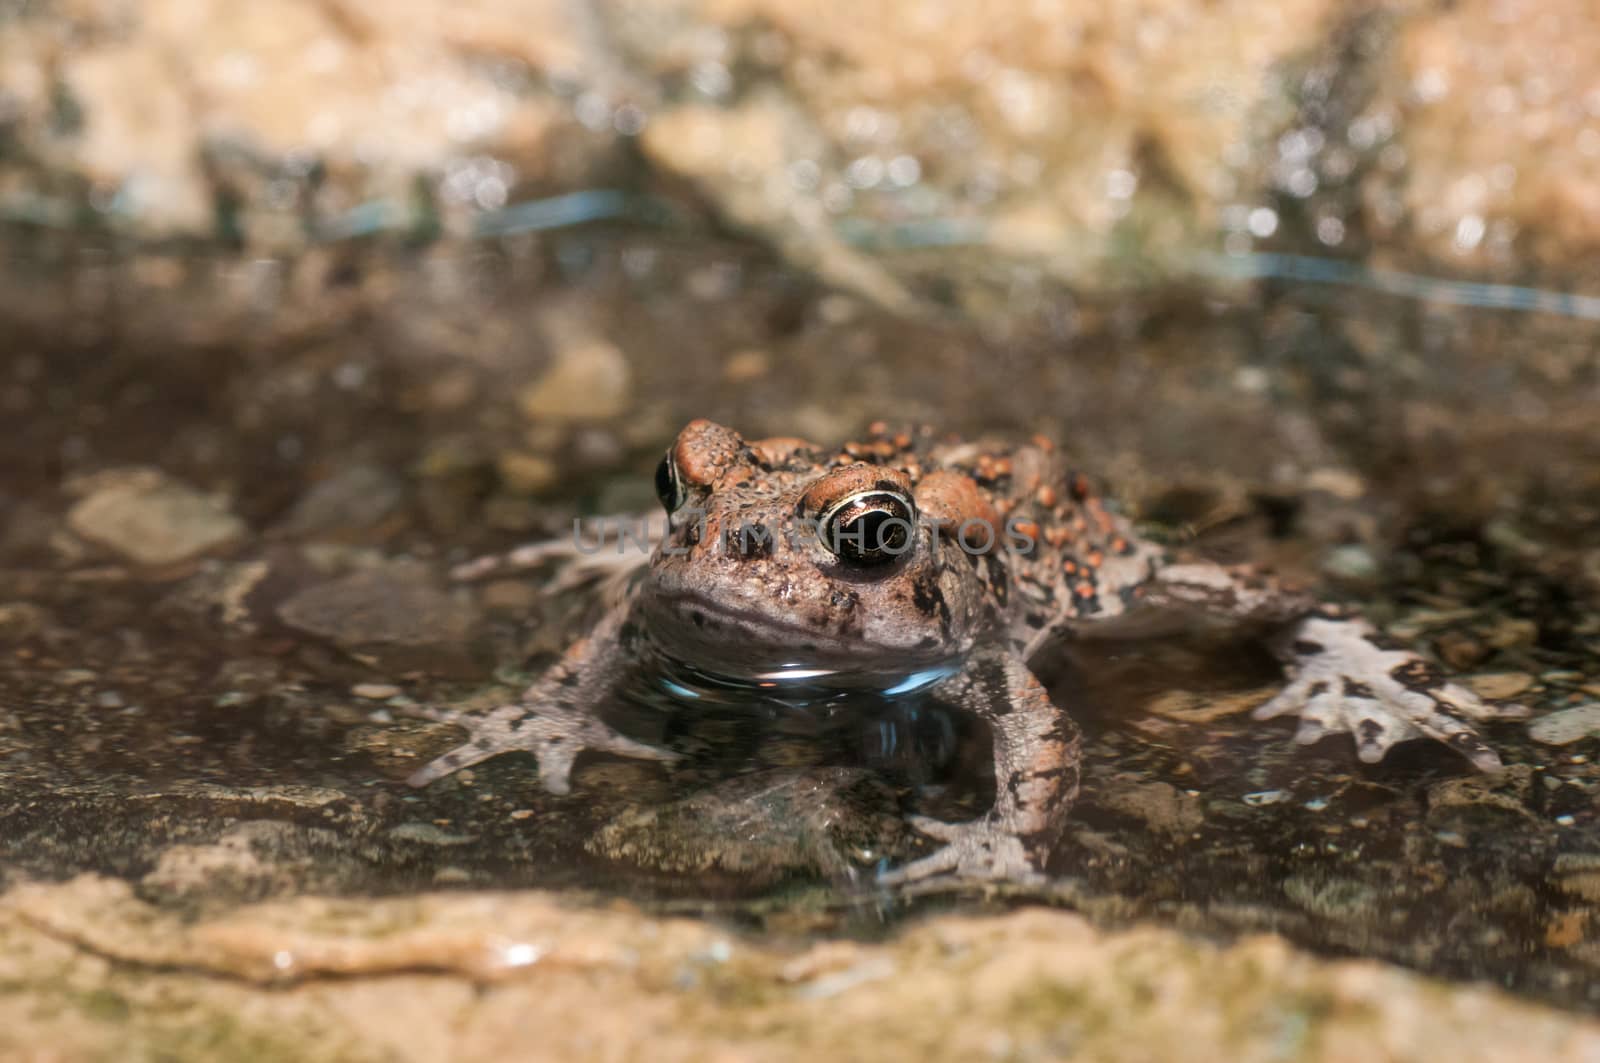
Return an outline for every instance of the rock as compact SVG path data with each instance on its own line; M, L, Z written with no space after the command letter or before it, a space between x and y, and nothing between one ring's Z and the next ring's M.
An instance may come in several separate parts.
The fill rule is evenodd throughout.
M541 325L555 352L555 362L540 378L521 393L518 402L524 416L534 421L570 421L603 420L618 416L627 409L631 398L632 372L626 356L616 345L592 332L589 326L573 315L558 313L547 316Z
M1143 710L1154 715L1188 723L1204 723L1249 711L1279 692L1280 687L1270 687L1241 692L1216 694L1181 690L1166 691L1147 701Z
M139 564L164 566L224 547L243 537L247 530L244 523L211 498L153 468L136 467L101 473L82 485L87 495L68 512L68 526L77 534L106 547Z
M1526 672L1488 673L1468 678L1468 684L1479 696L1492 700L1502 700L1517 697L1531 688L1534 682L1534 677Z
M1294 876L1285 880L1283 886L1286 895L1295 903L1310 913L1335 921L1346 922L1368 922L1381 897L1371 886L1354 879Z
M751 348L734 352L723 362L723 379L730 384L746 384L762 379L771 372L773 361L772 355L767 350Z
M1331 576L1352 581L1373 581L1379 574L1379 567L1376 559L1368 548L1359 544L1348 544L1331 549L1323 559L1322 570Z
M1452 669L1461 670L1469 669L1482 661L1488 656L1489 650L1481 641L1463 632L1453 631L1444 634L1435 640L1435 650L1439 655Z
M1096 793L1096 801L1110 810L1142 820L1150 829L1171 835L1189 834L1204 823L1204 814L1199 799L1167 783L1158 781L1139 783L1135 775L1119 774L1106 781L1105 789Z
M690 798L625 812L600 829L586 847L609 858L670 871L724 871L758 875L770 880L787 873L816 871L843 878L883 860L907 855L907 830L888 789L860 771L839 768L755 773L737 778Z
M1553 883L1564 892L1578 896L1592 903L1600 904L1600 854L1590 853L1562 853L1555 858Z
M582 173L584 161L609 152L613 139L586 135L574 111L551 94L525 92L519 79L489 74L494 63L571 75L585 65L584 25L564 5L525 0L411 0L385 9L381 15L298 0L243 12L224 0L156 0L145 4L88 4L10 19L0 47L0 94L17 120L7 127L48 170L73 176L115 202L103 220L155 239L217 234L217 183L229 185L235 211L228 224L258 249L304 246L309 208L326 236L361 234L363 224L415 225L413 179L431 170L443 173L438 201L447 220L502 203L511 182ZM369 201L383 208L375 216L344 212ZM608 89L611 77L597 70L590 87ZM80 42L67 54L54 43L68 36Z
M738 937L706 921L645 916L623 904L588 909L539 891L425 893L409 897L272 901L192 917L137 900L128 883L84 875L62 884L21 884L0 897L0 974L13 989L0 1002L0 1054L28 1056L39 1044L72 1058L322 1058L354 1060L644 1058L665 1062L757 1058L765 1060L1050 1058L1204 1060L1454 1059L1472 1063L1524 1058L1577 1063L1600 1054L1600 1025L1587 1016L1556 1011L1483 985L1450 986L1374 962L1319 958L1262 934L1225 947L1153 927L1104 932L1076 914L1033 908L995 916L927 918L878 942L828 941L798 949Z
M509 451L497 456L496 463L500 478L507 488L521 494L533 494L547 490L558 482L561 474L559 466L550 458L518 451Z
M1600 41L1587 31L1593 12L1586 0L1552 0L1539 6L1538 17L1508 23L1498 20L1496 0L1465 0L1446 9L1400 21L1376 98L1358 121L1366 128L1392 134L1396 152L1390 165L1372 167L1362 190L1369 219L1378 225L1368 236L1384 243L1403 237L1418 251L1468 268L1525 270L1529 262L1578 265L1600 245L1600 132L1571 101L1595 104L1593 72L1600 64Z
M1528 733L1534 740L1549 745L1568 745L1593 735L1600 734L1600 702L1589 702L1575 707L1550 713L1530 722L1527 726Z
M358 464L341 468L311 487L298 501L278 529L291 537L311 536L333 532L362 530L378 524L396 511L405 496L403 486L393 474L376 466Z
M291 596L277 608L278 619L296 629L331 641L350 652L411 670L431 666L454 670L470 668L470 645L478 627L479 615L468 595L448 593L426 567L412 562L391 562L311 586Z

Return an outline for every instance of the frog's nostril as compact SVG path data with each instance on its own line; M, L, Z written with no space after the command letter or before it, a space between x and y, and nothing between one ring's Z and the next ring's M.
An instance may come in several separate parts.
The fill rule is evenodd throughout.
M731 551L737 556L745 560L770 557L774 548L774 536L770 528L760 523L748 523L741 525L730 541Z

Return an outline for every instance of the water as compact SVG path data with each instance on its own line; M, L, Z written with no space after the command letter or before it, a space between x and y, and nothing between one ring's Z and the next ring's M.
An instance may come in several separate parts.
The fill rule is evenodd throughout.
M1112 479L1153 531L1226 560L1261 559L1313 578L1473 673L1526 673L1529 702L1553 710L1595 697L1594 447L1579 368L1553 385L1542 352L1583 349L1586 324L1402 304L1378 294L1286 287L1238 304L1116 302L1094 312L1104 324L1065 350L1044 317L996 343L951 320L900 320L828 294L762 258L619 228L421 275L409 263L365 267L388 281L387 317L292 301L227 303L200 267L180 290L142 288L135 271L112 271L115 311L15 325L4 339L0 573L0 848L8 874L59 880L91 870L136 883L146 898L185 911L308 892L360 897L475 887L545 887L722 917L759 932L806 918L810 935L871 935L929 908L976 912L1024 898L1073 907L1111 926L1146 919L1222 937L1268 928L1324 953L1374 956L1454 979L1483 979L1580 1010L1600 1008L1584 955L1545 942L1581 904L1570 857L1600 851L1594 741L1541 747L1514 724L1491 729L1512 770L1481 780L1450 752L1418 742L1363 768L1343 738L1297 749L1288 724L1251 724L1247 710L1277 683L1277 668L1253 634L1191 631L1153 640L1072 645L1047 670L1052 695L1086 730L1084 788L1043 885L995 897L964 889L886 891L875 876L929 850L906 818L972 819L993 801L988 733L926 694L771 700L694 675L660 696L610 707L616 727L684 755L675 767L595 756L580 761L571 795L544 794L529 756L507 754L417 792L401 780L460 735L407 714L415 704L482 708L505 702L592 618L598 602L582 587L546 601L538 574L458 586L445 573L465 559L570 527L573 515L648 509L659 448L690 416L719 417L755 434L849 434L874 417L933 418L954 429L1047 430ZM139 565L80 508L108 486L93 473L154 466L197 496L156 495L163 536L191 536L197 514L231 513L240 527L204 551ZM526 418L516 398L570 342L623 348L631 368L615 416ZM174 877L164 855L253 825L251 859L196 883ZM568 340L513 341L499 324L532 313L580 323ZM69 306L73 272L15 278L40 307ZM706 277L733 278L706 313Z

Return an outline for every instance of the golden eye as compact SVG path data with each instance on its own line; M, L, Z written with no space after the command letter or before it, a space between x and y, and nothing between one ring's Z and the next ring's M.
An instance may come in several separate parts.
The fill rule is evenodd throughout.
M673 456L670 450L662 459L655 472L655 488L657 496L665 510L670 515L681 507L686 499L686 491Z
M908 496L885 490L869 490L850 495L827 507L819 516L820 537L825 547L844 561L856 564L873 565L889 562L907 552L914 542L915 506Z

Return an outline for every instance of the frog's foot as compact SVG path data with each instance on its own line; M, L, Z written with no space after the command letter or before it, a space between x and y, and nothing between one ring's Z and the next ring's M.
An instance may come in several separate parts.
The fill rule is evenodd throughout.
M1295 741L1310 745L1329 734L1347 732L1354 736L1361 761L1377 763L1395 743L1424 736L1448 745L1484 771L1500 770L1502 761L1474 727L1472 721L1525 718L1530 712L1525 706L1487 704L1471 691L1445 680L1437 668L1410 651L1381 648L1374 640L1375 630L1363 620L1310 617L1293 629L1291 683L1279 694L1257 708L1252 715L1258 720L1297 713L1301 722Z
M1028 883L1041 881L1043 877L1020 837L994 822L993 816L961 823L950 823L916 815L908 821L918 831L944 843L938 850L898 868L880 873L878 882L891 886L939 878L959 883L1001 882Z
M576 756L586 750L609 753L628 757L669 762L679 759L679 754L630 739L588 713L558 706L511 704L480 716L430 709L412 710L414 715L463 727L471 733L471 740L438 757L412 774L407 781L412 787L422 787L442 777L505 752L524 750L536 755L542 788L556 795L570 792L570 775Z

